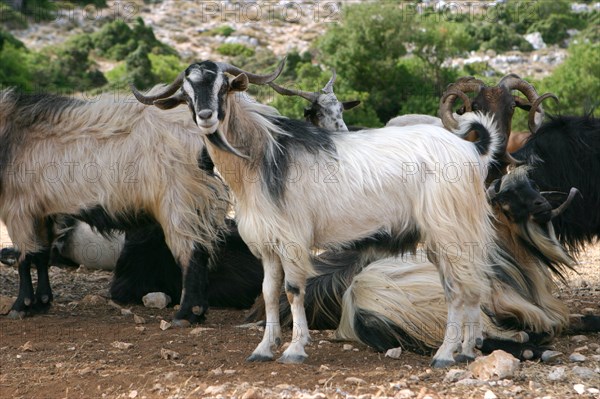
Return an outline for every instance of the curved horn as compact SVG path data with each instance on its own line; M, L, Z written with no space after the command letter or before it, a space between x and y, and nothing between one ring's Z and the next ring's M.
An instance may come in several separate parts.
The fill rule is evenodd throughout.
M532 105L530 111L529 109L528 124L529 130L534 134L537 130L538 126L536 126L535 119L535 115L540 105L545 99L550 98L554 99L558 104L559 102L558 97L552 93L546 93L536 98ZM543 112L543 109L540 108L540 112Z
M276 70L270 74L263 75L251 73L243 70L228 63L218 62L215 63L219 68L222 72L231 74L236 76L241 74L245 74L248 78L249 82L254 84L261 85L266 84L274 80L282 73L287 57L285 57L279 64Z
M573 200L576 195L580 194L579 190L573 187L570 190L568 197L565 201L565 202L555 209L551 211L551 219L553 219L562 213L570 204Z
M462 90L458 90L453 88L449 88L444 94L440 100L440 104L439 111L440 117L445 128L449 130L456 130L459 125L453 115L453 106L457 98L460 97L463 101L467 112L471 112L471 105L470 100L466 94Z
M173 82L158 93L150 95L144 95L132 84L129 85L134 95L138 101L144 104L149 105L153 105L155 100L162 99L169 97L172 95L181 87L185 73L183 70L176 78Z
M333 85L336 79L336 72L334 68L332 68L332 76L328 82L322 90L323 93L328 94L332 94L333 92Z
M318 93L299 90L293 89L288 89L280 86L272 82L269 82L268 85L274 89L278 93L282 95L291 96L299 96L311 102L315 102L319 95Z

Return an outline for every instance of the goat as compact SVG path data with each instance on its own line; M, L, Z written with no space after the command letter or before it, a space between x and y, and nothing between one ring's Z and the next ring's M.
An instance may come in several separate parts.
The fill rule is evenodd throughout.
M294 319L293 341L278 360L285 363L299 363L306 359L305 346L310 338L303 303L307 276L311 274L310 248L337 247L369 247L376 251L397 254L414 247L421 239L441 274L449 308L448 325L474 325L455 340L449 328L442 345L434 357L433 366L442 367L454 363L453 352L461 346L463 358L475 357L474 348L481 338L479 307L480 279L489 267L483 253L485 245L493 241L494 232L490 220L491 210L485 200L483 181L487 164L499 148L497 132L491 119L481 114L463 118L459 133L466 134L475 128L482 139L474 145L431 125L419 125L403 128L391 127L363 132L336 134L281 116L272 108L247 99L242 92L259 77L228 64L206 61L190 65L161 93L145 96L132 87L138 101L165 109L187 104L218 170L234 194L240 234L263 263L264 272L263 291L266 303L267 323L262 341L247 361L267 361L273 359L273 347L282 344L277 299L285 272L285 286ZM435 177L435 170L450 164L463 177L452 181ZM462 256L450 257L446 251L449 245L456 245ZM407 176L407 165L419 166L420 176ZM331 173L324 178L314 178L314 168ZM281 72L283 62L272 76L271 81ZM224 73L235 75L230 80Z
M574 198L576 191L572 192L566 203L552 212L549 202L535 188L524 167L520 167L489 188L490 200L494 205L495 222L497 234L491 256L496 262L484 281L491 287L489 296L482 299L481 313L486 337L482 350L489 351L499 347L522 357L523 349L533 349L536 355L540 354L539 348L530 344L545 344L568 325L569 315L566 306L551 294L554 284L550 274L560 276L564 268L572 268L573 262L556 240L549 220L562 212ZM306 304L310 329L337 329L337 338L360 341L380 351L400 346L422 353L428 353L442 343L441 331L447 317L443 290L435 267L421 250L416 255L381 259L366 265L359 250L326 252L314 258L313 263L318 274L307 281ZM290 327L292 320L287 300L282 292L280 299L282 324ZM248 318L248 322L264 319L264 301L259 297ZM533 339L524 347L513 342L524 343L529 337Z
M159 225L151 228L138 229L127 231L124 249L116 265L114 277L110 289L110 295L113 300L123 303L141 302L141 297L149 292L161 291L174 299L173 305L177 303L182 281L181 271L165 243L164 235ZM259 294L263 277L262 266L259 260L253 256L239 234L234 220L226 219L228 230L209 259L207 296L209 307L249 308ZM193 323L197 321L191 316L187 321ZM202 254L194 253L194 257Z
M600 119L588 115L579 116L553 116L526 140L522 148L512 154L514 158L530 166L529 175L542 190L567 193L569 187L576 186L582 194L574 200L573 205L553 222L559 240L571 250L576 252L584 246L600 238L600 213L598 209L600 202Z
M183 121L183 112L177 109L158 116L137 102L115 101L114 95L102 94L93 101L88 101L47 94L32 95L8 89L0 93L0 218L6 225L9 234L19 252L19 295L11 310L11 317L21 317L39 310L47 310L53 298L47 271L52 228L56 215L71 215L92 225L101 231L125 230L156 221L164 232L166 241L186 279L179 317L192 313L200 315L206 311L206 262L224 228L225 213L228 205L227 192L221 180L197 167L202 146L194 123ZM38 284L34 295L30 272L32 262L37 266ZM204 251L204 257L192 257L193 251ZM189 269L193 270L194 280L187 279Z
M309 101L312 105L304 110L304 116L306 120L314 125L329 131L350 131L342 118L343 111L351 109L359 105L361 101L357 100L342 102L339 101L333 90L333 85L336 79L336 72L333 68L331 78L321 91L321 93L304 91L296 89L288 89L271 82L269 84L278 94L289 96L299 96Z
M512 120L515 108L520 108L529 112L528 124L531 131L536 131L544 118L544 110L541 104L546 99L551 97L556 100L556 95L549 93L540 96L532 85L515 74L508 74L501 79L496 86L487 86L483 81L470 77L464 77L449 85L440 100L439 114L443 124L448 130L455 130L459 123L453 113L453 105L459 97L465 104L457 111L460 116L467 112L477 111L489 113L493 115L503 140L504 155L490 170L488 176L488 183L505 174L507 166L516 163L506 150L510 140ZM525 95L526 99L512 94L511 90L517 90ZM475 92L476 96L472 100L466 95L470 92ZM471 141L475 138L466 138Z

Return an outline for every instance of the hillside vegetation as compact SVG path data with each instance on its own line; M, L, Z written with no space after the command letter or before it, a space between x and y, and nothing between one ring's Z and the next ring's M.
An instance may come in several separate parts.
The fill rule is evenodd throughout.
M348 124L378 126L398 114L409 113L436 114L440 96L447 84L464 75L473 75L488 82L496 82L503 74L484 62L473 62L457 67L448 61L465 58L474 52L485 52L492 57L509 52L530 52L534 49L526 35L538 32L545 45L568 49L567 59L547 77L532 80L540 92L553 91L561 100L560 110L564 113L581 113L597 106L600 99L600 32L600 12L592 7L586 12L576 12L568 0L525 2L510 0L496 6L469 13L458 12L421 5L418 10L387 1L345 4L335 22L321 25L324 32L315 36L308 51L289 50L287 66L278 82L307 90L318 90L329 80L331 67L337 70L336 91L341 99L361 99L362 106L346 114ZM184 35L173 35L169 45L161 42L142 14L125 18L122 13L90 22L88 32L70 35L62 42L36 49L29 48L15 37L17 32L33 24L44 24L73 7L100 8L110 6L105 0L60 1L36 0L0 2L0 86L17 86L23 90L67 93L111 89L125 89L128 82L144 88L173 79L193 59L174 48L174 43L189 41ZM219 41L211 49L211 56L257 72L269 70L281 56L270 49L263 37L252 37L252 30L238 31L240 24L229 23L225 18L216 26L213 19L209 29L195 29L199 37ZM283 114L301 118L305 101L300 99L279 97L264 89L254 88L252 93L264 101L271 101ZM289 21L280 13L264 23L297 25L297 21Z

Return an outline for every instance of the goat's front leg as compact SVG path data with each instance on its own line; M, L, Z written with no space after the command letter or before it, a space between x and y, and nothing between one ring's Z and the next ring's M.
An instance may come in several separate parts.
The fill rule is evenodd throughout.
M23 318L29 314L35 301L34 293L31 275L31 264L33 259L33 255L27 254L24 259L20 262L18 267L19 281L19 289L18 296L11 308L8 317L15 319Z
M483 341L482 324L480 306L480 296L477 294L472 294L470 295L466 295L463 304L464 308L463 329L463 339L461 347L461 353L454 359L459 362L470 361L476 358L475 347L481 348Z
M38 279L35 297L35 311L44 313L48 311L53 300L53 295L49 279L49 273L50 249L45 249L35 254L33 261L36 266Z
M250 362L259 362L270 361L274 359L273 350L281 345L281 331L279 309L279 304L280 292L283 280L283 271L280 258L274 253L262 256L263 267L264 271L263 290L263 294L265 303L266 323L263 338L261 342L253 352L246 360Z
M463 319L464 319L462 298L458 297L454 297L450 299L447 299L448 307L448 315L444 339L442 344L435 354L431 363L431 366L437 368L442 368L450 366L456 363L453 356L455 352L459 351L463 334Z
M175 326L184 327L203 322L209 305L208 300L208 264L209 256L206 250L197 244L189 265L185 271L183 278L183 289L180 304L180 309L176 314L173 322Z

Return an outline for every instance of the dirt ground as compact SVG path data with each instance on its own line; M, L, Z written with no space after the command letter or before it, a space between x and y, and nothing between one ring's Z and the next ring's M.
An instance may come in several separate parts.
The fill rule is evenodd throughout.
M170 320L173 309L158 310L135 306L124 309L106 299L111 273L101 271L60 269L53 267L51 273L55 302L49 313L21 320L12 320L0 315L0 398L205 398L209 397L268 398L347 398L351 397L446 398L503 398L566 397L599 398L600 378L599 344L600 333L587 334L587 341L576 343L569 336L559 337L554 348L564 354L556 365L528 361L521 364L515 376L510 379L489 381L467 380L456 383L442 381L448 370L429 369L430 358L406 352L398 359L392 359L356 343L338 342L332 339L331 331L312 331L312 343L307 347L308 359L304 365L286 365L275 363L246 363L245 359L262 338L260 327L242 328L246 311L237 310L211 309L205 324L195 329L160 329L161 320ZM569 286L562 286L559 294L576 314L589 307L600 313L600 244L591 248L580 258L579 275L571 273ZM0 264L0 296L15 297L17 292L17 271ZM557 365L566 367L567 373L562 381L552 381L547 376ZM593 377L585 379L576 375L572 369L578 366L596 370ZM573 363L568 358L576 347L587 359L581 363ZM136 324L132 313L145 319L145 324ZM3 235L1 243L5 245L10 241ZM290 340L290 332L286 330L284 337Z

